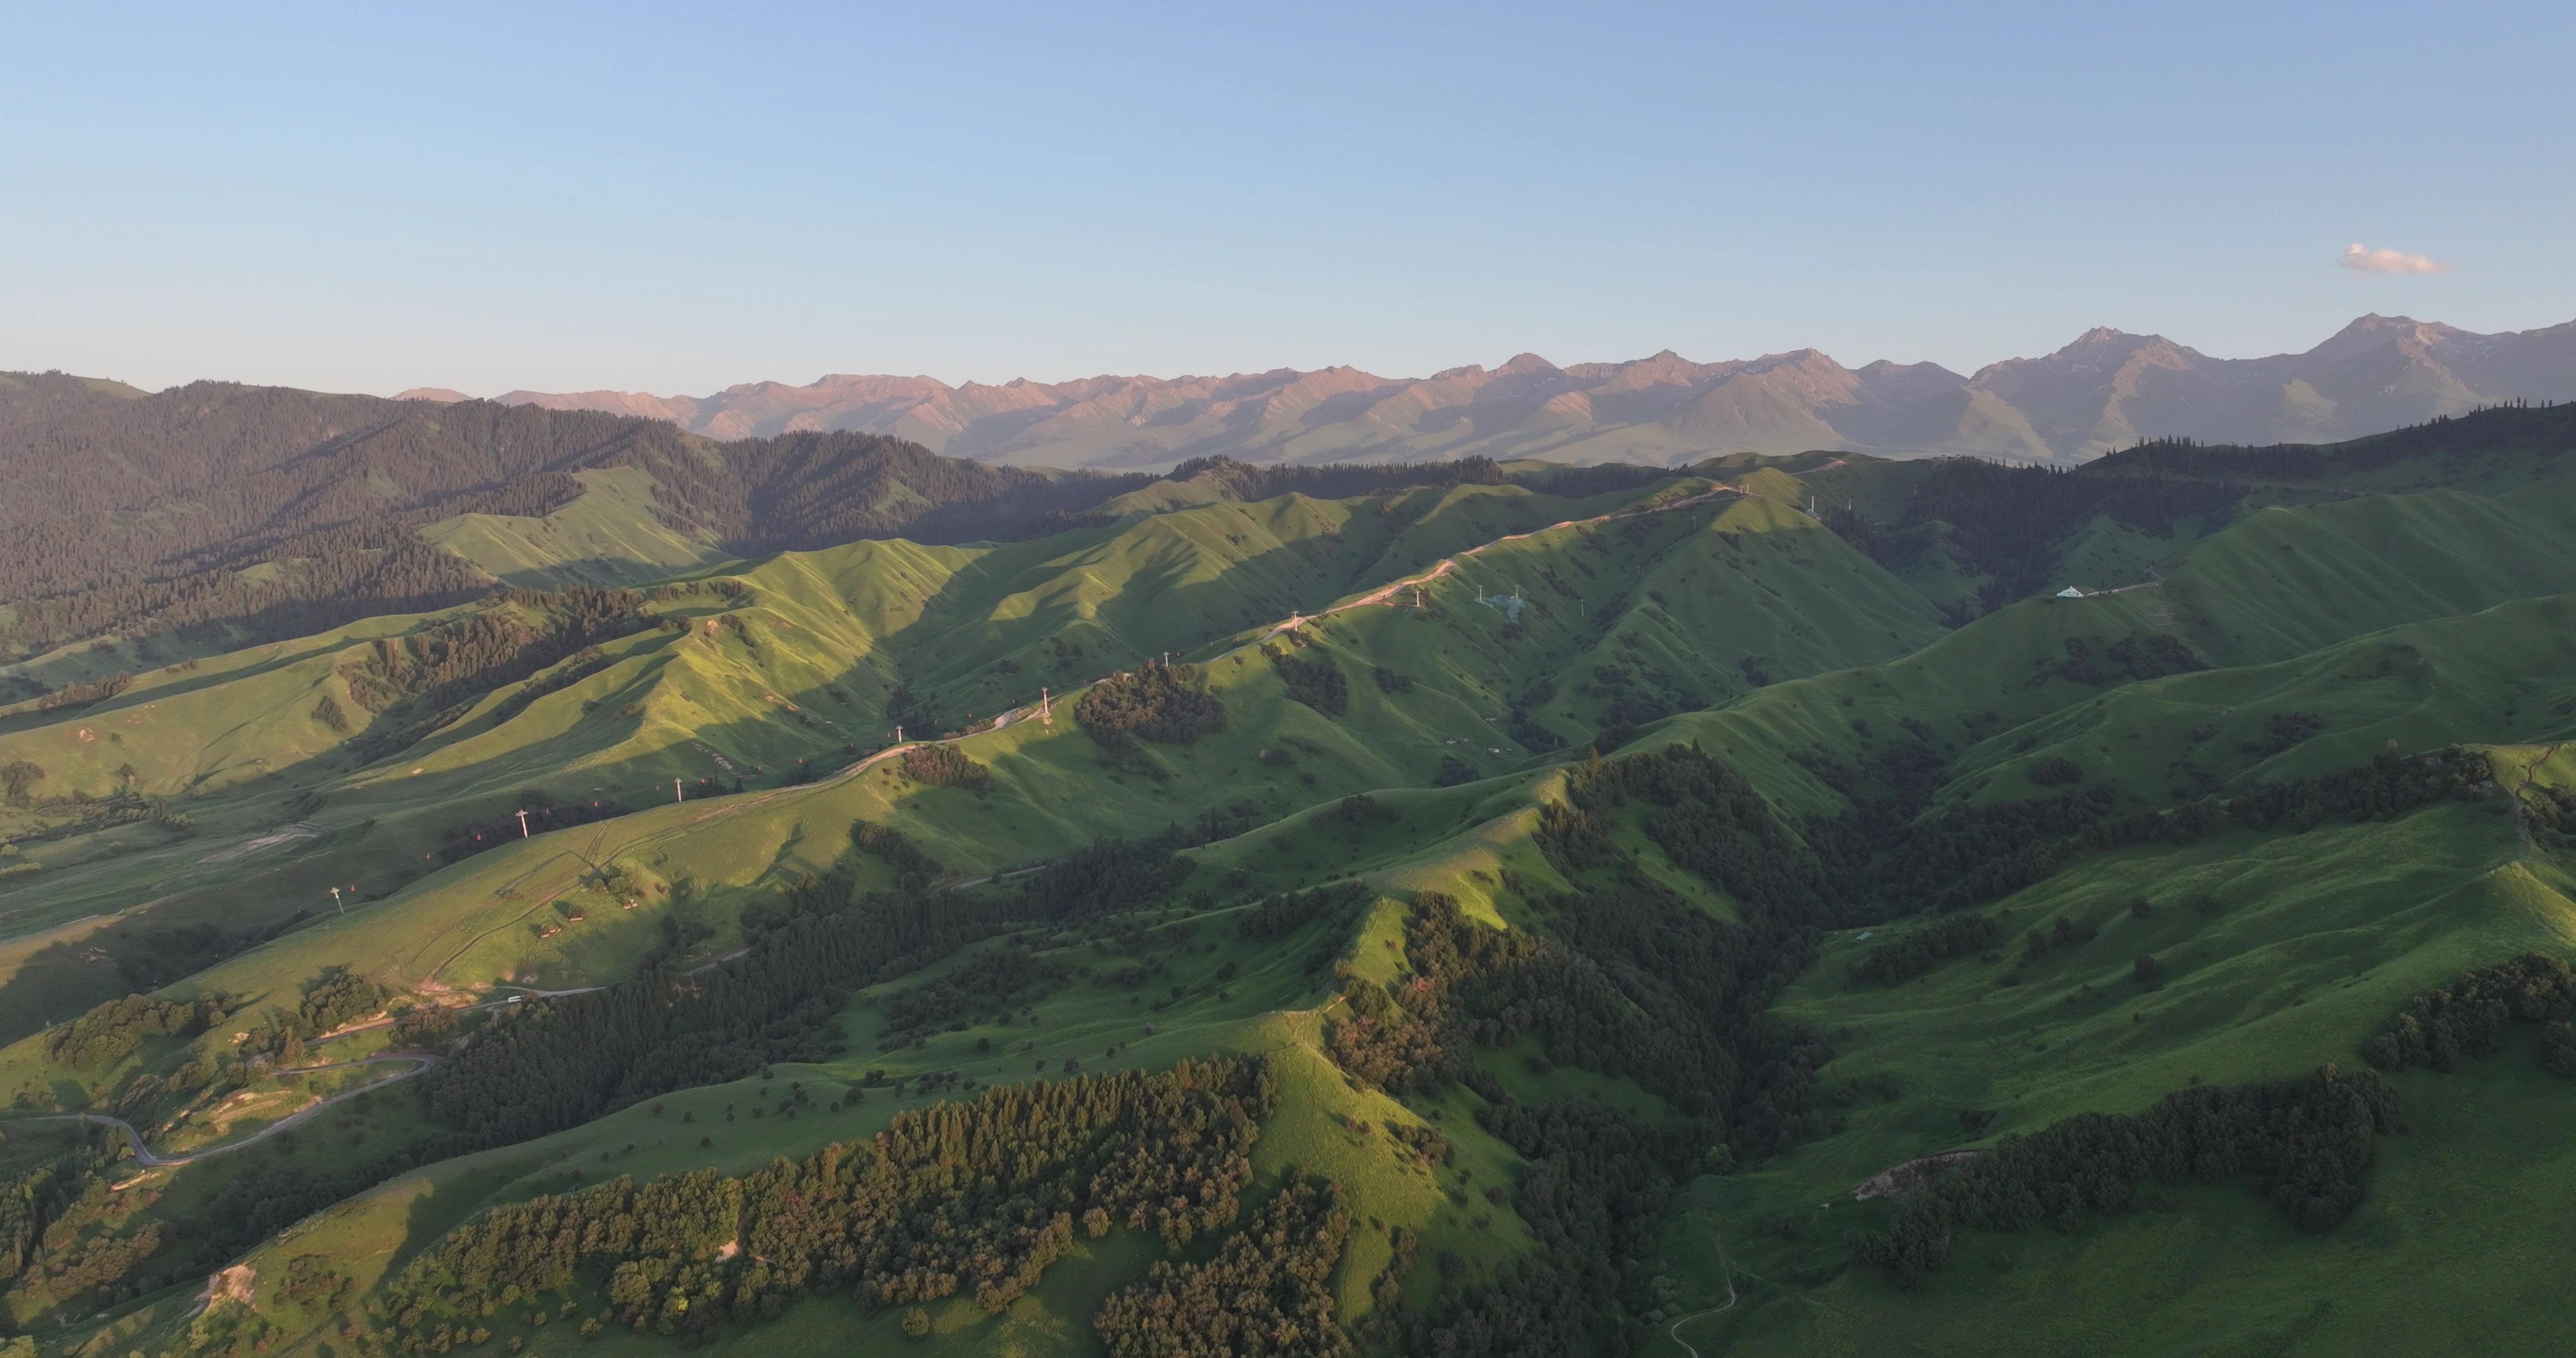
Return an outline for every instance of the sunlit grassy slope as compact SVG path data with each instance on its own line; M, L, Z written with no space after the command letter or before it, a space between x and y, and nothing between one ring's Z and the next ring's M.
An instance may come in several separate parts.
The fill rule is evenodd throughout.
M842 1089L872 1070L1024 1080L1038 1061L1146 1069L1221 1050L1269 1055L1285 1093L1254 1158L1267 1184L1296 1166L1335 1178L1362 1224L1332 1280L1340 1317L1358 1320L1398 1224L1482 1278L1531 1243L1518 1214L1481 1196L1521 1172L1463 1090L1402 1102L1353 1085L1317 1048L1337 980L1303 963L1323 945L1354 975L1394 982L1411 894L1438 888L1496 929L1546 928L1530 897L1564 885L1532 839L1568 758L1606 726L1637 750L1692 739L1738 766L1785 816L1834 815L1848 803L1816 770L1918 751L1939 769L1931 807L2033 796L2036 764L2062 758L2133 806L2153 806L2459 742L2489 747L2505 782L2576 788L2576 568L2567 480L2477 461L2430 491L2403 465L2160 538L2097 522L2075 529L2066 558L2124 593L2022 600L1953 630L1941 620L1976 584L1946 548L1882 565L1806 514L1807 494L1887 514L1921 472L1818 458L1712 466L1650 489L1570 501L1501 486L1244 504L1177 489L1126 505L1118 521L1028 543L937 548L883 541L703 569L750 592L665 606L687 625L613 642L605 668L500 720L507 689L398 758L355 768L305 727L342 654L421 620L393 619L147 681L93 711L8 717L0 747L46 754L63 787L116 770L78 731L187 732L135 773L198 823L128 827L125 853L47 840L42 871L0 881L24 917L0 1011L20 1032L83 995L118 992L80 952L117 936L65 920L101 906L174 921L371 872L367 899L174 985L280 1000L331 966L425 997L601 983L625 975L677 910L714 927L684 960L708 963L739 945L738 912L845 858L854 819L895 827L963 879L1220 812L1252 827L1189 852L1190 881L1133 922L1189 930L1163 996L1077 978L1043 998L1038 1021L985 1019L881 1051L873 989L842 1015L850 1057L673 1095L540 1140L418 1169L327 1210L249 1254L263 1278L307 1252L345 1261L360 1290L481 1207L616 1174L748 1168L872 1131L901 1104L882 1092L834 1115L724 1119L791 1078ZM2535 1351L2499 1313L2543 1304L2569 1271L2553 1232L2576 1183L2552 1133L2575 1099L2518 1045L2496 1062L2399 1078L2411 1129L2386 1141L2361 1213L2330 1236L2303 1237L2234 1183L2181 1190L2170 1204L2053 1233L1975 1239L1916 1293L1849 1266L1842 1232L1881 1219L1849 1190L1890 1166L2092 1111L2131 1112L2186 1084L2275 1078L2342 1061L2411 994L2528 948L2576 956L2576 904L2564 858L2533 840L2504 787L2388 820L2100 852L1980 910L2005 926L2001 958L1959 957L1902 986L1855 984L1851 963L1912 920L1837 931L1775 1009L1828 1035L1834 1132L1767 1161L1683 1185L1653 1260L1693 1308L1737 1303L1680 1331L1701 1352L2339 1352ZM1162 1252L1124 1229L1080 1246L999 1317L952 1298L920 1342L841 1299L813 1299L715 1346L1049 1354L1096 1353L1089 1314ZM1070 715L1083 684L1167 650L1193 663L1227 715L1222 732L1113 759ZM415 862L462 805L535 788L633 798L634 813L505 845L432 872ZM885 741L899 684L993 777L987 794L911 784L887 761L842 773ZM1372 902L1346 933L1256 948L1235 935L1235 915L1262 892L1358 877ZM190 1045L157 1039L109 1070L61 1072L30 1038L0 1053L0 1083L34 1107L94 1105ZM246 1166L295 1155L352 1161L422 1116L396 1084L350 1126L171 1177L173 1210ZM1479 1061L1515 1098L1595 1098L1652 1121L1671 1113L1636 1085L1498 1050ZM67 1332L92 1352L157 1351L186 1329L191 1300L172 1291ZM1633 812L1610 819L1637 868L1722 918L1741 906L1668 860ZM1435 1118L1467 1174L1431 1177L1365 1130ZM1264 644L1343 673L1348 702L1331 715L1292 699ZM295 1353L339 1348L326 1317L260 1301ZM1037 942L1073 966L1101 966L1110 922ZM571 1327L502 1320L498 1335L544 1351L586 1347ZM2062 917L2099 933L2027 961L2015 940ZM298 815L319 834L208 864ZM314 1093L259 1085L240 1130ZM595 885L598 865L624 870L635 907ZM614 1333L597 1346L640 1355L665 1341ZM2160 987L2133 980L2137 955L2159 959ZM1042 684L1058 699L1050 723L1027 711ZM1423 1269L1405 1295L1429 1306L1438 1281ZM642 802L678 777L692 800ZM820 776L777 787L799 758Z
M503 815L523 791L657 809L577 832L582 854L616 856L639 844L728 900L829 860L853 816L898 823L963 873L1028 861L1121 830L1151 829L1238 802L1271 816L1356 790L1429 784L1452 759L1481 776L1532 757L1532 740L1579 741L1616 711L1630 719L1717 701L1755 681L1885 659L1938 634L1930 605L1824 530L1768 500L1726 497L1594 524L1588 519L1711 494L1708 482L1684 480L1651 490L1569 502L1511 487L1464 487L1350 501L1217 502L1032 543L930 548L893 540L780 556L721 573L742 595L688 595L656 606L681 626L608 642L596 671L524 703L505 685L457 721L393 756L359 766L315 712L325 697L365 724L339 672L374 640L437 625L441 618L391 618L142 677L127 692L70 716L29 712L0 733L0 757L41 764L47 796L133 794L177 814L29 845L9 891L30 926L149 906L163 924L271 919L329 904L331 885L367 900L397 892L408 938L451 912L424 899L488 900L493 873L521 876L520 849L440 872L428 858L460 822ZM898 686L950 726L975 725L1164 651L1210 661L1234 718L1222 737L1154 755L1164 778L1108 771L1075 723L1025 724L969 737L1004 789L989 800L915 790L889 772L771 796L749 814L672 798L834 772L888 743ZM1275 623L1443 566L1422 585L1306 625L1350 679L1352 711L1332 721L1285 699L1255 644ZM115 977L68 944L31 956L66 979L29 985L19 1024L56 1016L62 998L117 994ZM570 936L526 958L504 932L473 962L590 974L632 953ZM524 851L573 871L572 841L538 840ZM1476 597L1514 590L1526 601L1519 623ZM1288 741L1295 767L1258 765L1255 755ZM720 810L720 834L671 831ZM1417 684L1400 694L1375 676L1381 667ZM542 869L522 890L541 900L553 882ZM1523 704L1531 731L1502 720Z
M498 581L525 588L558 588L568 585L617 585L662 578L727 559L707 533L674 529L654 513L652 476L640 468L622 467L575 472L582 491L556 512L538 517L479 514L462 515L425 527L420 533L429 543L467 559Z

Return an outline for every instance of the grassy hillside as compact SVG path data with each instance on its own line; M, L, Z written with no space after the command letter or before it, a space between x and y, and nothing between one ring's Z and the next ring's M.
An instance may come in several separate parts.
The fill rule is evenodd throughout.
M1177 1334L1216 1334L1189 1280L1261 1275L1236 1306L1306 1307L1361 1352L2156 1352L2444 1351L2459 1333L2516 1351L2495 1315L2550 1285L2565 1010L2417 1000L2514 957L2576 958L2576 697L2562 462L2535 448L2461 449L2428 436L2411 445L2111 467L2117 486L1817 457L1724 464L1578 496L1501 483L1403 487L1339 498L1141 491L1096 522L1013 544L873 541L704 566L625 596L563 591L363 624L147 676L86 706L0 713L0 761L41 764L9 816L0 1077L16 1106L2 1170L59 1184L9 1315L67 1352L363 1354L873 1344L1032 1354L1121 1353L1146 1296ZM2323 1215L2274 1192L2308 1164L2163 1175L2018 1157L2187 1099L2313 1088L2322 1065L2397 1112L2297 1149L2360 1144ZM1116 1080L1209 1081L1207 1060L1256 1062L1258 1093L1193 1133L1217 1226L1187 1237L1085 1204L1125 1200L1049 1112L1017 1114L1018 1161L979 1161L984 1109L1086 1107ZM493 1235L535 1210L577 1217L621 1175L668 1191L745 1193L730 1238L590 1243L561 1275L509 1254ZM1945 1258L1907 1273L1881 1253L1926 1201L2018 1166L2103 1180L2054 1226L1953 1230ZM2371 1068L2362 1051L2402 1013L2464 1025L2454 1069ZM1028 1265L1007 1288L888 1262L936 1258L942 1231ZM1312 1174L1332 1183L1338 1227L1254 1232ZM121 1117L167 1165L135 1164L120 1132L37 1118ZM519 524L475 549L566 559ZM1888 1193L1855 1191L1902 1164L1966 1153ZM238 1261L237 1299L197 1304L207 1274ZM2062 571L2117 591L2053 598ZM154 999L61 1021L137 987Z

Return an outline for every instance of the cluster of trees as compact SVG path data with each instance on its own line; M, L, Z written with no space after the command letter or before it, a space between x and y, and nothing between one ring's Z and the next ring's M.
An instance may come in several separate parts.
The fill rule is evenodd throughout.
M72 683L39 699L35 706L38 711L56 710L87 705L117 696L131 686L134 677L130 672L121 671L111 676L93 681Z
M1896 984L1928 973L1944 960L1986 952L2002 943L2002 928L1990 915L1959 915L1911 930L1891 942L1874 947L1850 967L1850 978L1857 983Z
M1353 1348L1336 1320L1331 1275L1341 1259L1351 1226L1340 1190L1325 1179L1291 1172L1286 1183L1203 1262L1156 1261L1146 1279L1105 1299L1093 1323L1111 1358L1236 1358L1245 1354L1277 1358L1344 1358Z
M2131 1207L2141 1181L2213 1183L2242 1175L2301 1229L2322 1233L2343 1221L2362 1198L2360 1182L2380 1134L2396 1128L2398 1113L2394 1092L2368 1071L2345 1074L2329 1065L2304 1078L2227 1087L2197 1086L2174 1092L2150 1108L2132 1115L2078 1114L2027 1136L2006 1136L1989 1153L1947 1171L1901 1198L1891 1227L1855 1237L1855 1256L1911 1286L1949 1259L1961 1229L2016 1231L2048 1220L2071 1232L2085 1212L2116 1213Z
M1309 659L1290 654L1265 641L1262 651L1286 685L1286 696L1309 707L1326 716L1337 716L1344 710L1348 701L1348 682L1340 668L1327 657Z
M2285 445L2250 447L2200 445L2186 439L2153 440L2105 456L2078 469L2009 468L1966 458L1942 460L1913 492L1898 519L1901 539L1946 533L1948 542L1991 580L1979 590L1981 603L1989 611L2048 586L2068 533L2099 514L2159 536L2168 536L2182 519L2228 513L2260 482L2313 481L2441 454L2514 448L2548 451L2567 446L2576 418L2560 407L2490 409L2332 447Z
M1991 579L1979 592L1989 612L2046 586L2058 563L2058 544L2071 530L2100 515L2158 536L2169 536L2179 520L2229 511L2245 492L2243 486L2191 476L2142 474L2104 475L2089 466L2081 472L2035 467L2007 467L1971 458L1942 458L1915 488L1897 519L1902 528L1921 532L1947 530L1948 543Z
M35 786L47 777L46 769L34 762L22 759L15 759L0 763L0 802L10 806L25 807L32 804Z
M65 1323L204 1274L207 1243L227 1258L251 1241L234 1237L227 1222L211 1224L204 1234L169 1218L135 1221L137 1202L128 1185L117 1183L133 1166L123 1136L84 1127L64 1149L22 1161L17 1172L0 1179L0 1299L10 1311L13 1329ZM0 1345L0 1353L33 1358L34 1348Z
M1801 763L1852 801L1851 808L1836 816L1808 818L1797 837L1813 849L1818 895L1831 918L1858 923L1912 912L1956 910L1992 900L2046 879L2083 855L2146 842L2191 843L2227 827L2303 832L2324 823L2388 819L2442 801L2483 797L2493 771L2485 754L2453 748L2410 757L2389 751L2346 769L2283 782L2253 784L2225 801L2211 796L2175 807L2117 814L2112 789L2098 786L2046 798L1991 802L1919 816L1938 775L1938 763L1920 746L1896 746L1877 753L1865 769L1811 756Z
M605 1276L607 1309L593 1319L665 1334L704 1335L728 1321L749 1324L778 1315L792 1298L823 1291L854 1292L870 1308L931 1301L963 1292L997 1313L1033 1285L1079 1230L1096 1239L1117 1227L1158 1232L1173 1250L1234 1220L1252 1171L1248 1154L1276 1100L1275 1079L1260 1057L1185 1062L1166 1073L1122 1072L988 1089L971 1100L900 1113L870 1142L832 1145L801 1161L781 1160L743 1179L703 1170L639 1186L628 1180L496 1208L441 1238L403 1270L376 1314L389 1349L441 1353L497 1310L553 1294L569 1298L582 1278Z
M378 983L339 967L330 967L306 983L295 1010L270 1009L262 1026L243 1046L245 1054L281 1054L291 1064L302 1057L302 1043L384 1009L392 994Z
M758 934L744 958L691 975L658 958L627 981L594 992L536 1000L514 1007L475 1035L460 1053L421 1077L432 1115L451 1129L429 1143L436 1154L453 1154L542 1136L669 1090L741 1078L776 1060L822 1060L846 1046L834 1020L855 988L889 979L1010 927L1026 918L1015 898L980 901L944 893L893 893L851 899L847 879L835 876L794 887L784 910L744 920Z
M473 1036L461 1052L421 1077L432 1115L450 1129L425 1142L420 1153L435 1158L520 1141L575 1125L668 1090L738 1079L776 1061L825 1059L846 1047L836 1017L856 988L889 981L975 943L1028 926L1084 918L1162 896L1187 879L1192 866L1176 854L1189 836L1176 830L1142 841L1106 839L1017 879L1016 891L975 896L931 890L860 893L851 863L790 886L781 905L746 910L741 924L752 940L744 957L699 972L682 971L668 950L647 958L634 977L604 989L515 1005Z
M2305 741L2325 727L2325 721L2316 714L2302 711L2272 712L2266 716L2263 737L2259 740L2240 743L2240 752L2263 757L2280 754Z
M1835 506L1827 509L1823 520L1826 526L1847 543L1881 565L1887 565L1893 557L1893 546L1888 535L1880 532L1877 526L1848 506Z
M2089 639L2071 635L2062 643L2066 656L2052 671L2066 680L2096 687L2121 681L2143 681L2179 673L2197 672L2208 668L2208 663L2177 638L2161 633L2127 635L2111 642L2097 658Z
M596 645L582 647L553 669L537 674L495 705L491 719L496 723L509 721L542 697L567 688L608 668L615 661ZM664 618L656 621L671 623L679 620Z
M133 994L98 1005L74 1019L47 1031L44 1046L49 1061L79 1069L110 1064L131 1052L148 1036L184 1037L203 1032L226 1013L222 997L210 996L184 1001L156 1001L145 995Z
M0 508L0 526L19 547L0 568L0 599L15 609L0 638L30 648L150 624L209 631L243 630L253 641L300 635L370 615L442 608L491 592L488 578L420 538L418 527L465 512L537 516L580 493L574 470L631 465L656 477L658 508L672 526L708 532L742 555L900 534L931 542L1007 537L1054 511L1083 507L1148 484L1152 477L1043 473L939 457L903 441L850 432L802 433L710 446L667 423L602 413L471 402L443 405L203 382L139 398L100 390L74 377L29 375L0 390L0 477L17 491Z
M1538 1244L1537 1252L1506 1265L1491 1285L1472 1289L1452 1282L1430 1317L1407 1319L1403 1352L1428 1358L1460 1358L1499 1353L1565 1355L1589 1352L1640 1352L1651 1332L1620 1314L1643 1311L1653 1304L1633 1261L1653 1254L1674 1185L1721 1165L1710 1162L1694 1127L1653 1127L1595 1103L1572 1099L1529 1105L1501 1099L1479 1111L1478 1121L1528 1160L1512 1201Z
M1199 667L1187 665L1172 666L1149 660L1134 671L1114 675L1091 686L1076 705L1075 718L1096 738L1108 743L1115 737L1131 737L1168 744L1190 744L1200 737L1224 731L1227 716L1221 701L1195 687L1202 677Z
M2527 782L2516 794L2522 802L2525 825L2539 843L2552 848L2563 848L2576 842L2576 792L2564 791L2534 782Z
M967 756L948 743L929 743L906 747L899 759L900 770L912 781L928 786L958 787L983 795L992 789L990 767Z
M106 1188L101 1173L121 1157L121 1147L112 1146L104 1133L84 1133L72 1147L0 1182L0 1280L16 1280L52 1253L68 1245L89 1219L98 1215Z
M897 683L886 695L885 719L899 729L909 729L919 733L935 733L948 728L937 713L928 695L918 694L905 683Z
M1170 893L1189 878L1193 866L1177 852L1190 844L1191 836L1178 828L1140 839L1104 838L1015 879L1022 914L1032 918L1075 919L1126 909Z
M853 851L879 858L895 869L902 889L914 892L925 891L944 870L944 865L899 831L858 818L849 829Z
M2494 776L2492 761L2481 751L2453 747L2407 758L2390 749L2364 763L2323 774L2283 782L2256 785L2228 799L2225 809L2228 818L2259 831L2283 826L2300 832L2330 821L2352 823L2393 818L2445 800L2472 801L2486 795ZM2193 809L2184 807L2172 814L2182 817Z
M962 1027L969 1016L1014 1014L1069 974L1065 965L1038 957L1024 947L1012 947L978 956L919 986L884 998L883 1016L891 1036L889 1045L897 1045L945 1027Z
M1346 924L1352 921L1372 897L1371 889L1359 882L1345 882L1314 888L1302 892L1274 894L1237 916L1237 934L1249 942L1270 942L1286 938L1319 919L1330 919Z
M2413 997L2392 1021L2363 1045L2361 1055L2373 1066L2389 1072L2428 1067L2448 1071L2470 1058L2490 1059L2498 1055L2513 1021L2540 1025L2544 1033L2542 1055L2554 1073L2576 1075L2560 1054L2569 1048L2567 1019L2576 1007L2576 971L2564 959L2530 952L2501 964L2469 971L2448 984Z
M2026 768L2026 775L2032 782L2042 786L2053 787L2077 785L2084 781L2085 774L2081 766L2072 760L2062 757L2046 757L2035 761Z
M119 397L65 377L21 382L0 399L0 469L23 491L0 509L0 525L27 548L0 568L0 595L18 606L10 640L40 646L151 621L177 626L245 626L257 637L292 635L375 613L445 606L486 592L489 584L460 559L426 546L412 529L452 513L540 513L577 493L578 485L560 471L599 450L610 430L640 422L553 412L439 423L419 419L422 407L372 399L203 382L145 398ZM264 561L284 568L243 574Z
M1763 1011L1813 951L1812 930L1773 921L1739 925L1712 918L1639 874L1613 889L1541 900L1553 937L1526 930L1496 930L1468 918L1453 897L1428 890L1417 895L1403 951L1412 979L1392 988L1355 975L1344 979L1344 1006L1326 1022L1326 1052L1357 1082L1401 1093L1428 1093L1454 1081L1499 1089L1473 1068L1473 1053L1537 1036L1551 1062L1629 1076L1705 1124L1739 1158L1770 1154L1826 1130L1813 1096L1812 1073L1829 1055L1819 1033L1773 1024Z
M601 642L648 628L652 621L642 613L642 597L631 591L581 587L557 593L512 590L501 607L482 609L402 636L376 640L370 654L339 669L352 699L370 712L381 712L408 700L433 710L527 677Z
M2576 445L2576 409L2563 403L2555 405L2504 404L2454 416L2438 416L2424 423L2339 445L2208 445L2185 438L2147 439L2130 448L2113 451L2080 470L2098 476L2174 476L2245 482L2318 480L2339 473L2382 469L2410 459L2453 453L2488 453L2507 448L2554 452Z

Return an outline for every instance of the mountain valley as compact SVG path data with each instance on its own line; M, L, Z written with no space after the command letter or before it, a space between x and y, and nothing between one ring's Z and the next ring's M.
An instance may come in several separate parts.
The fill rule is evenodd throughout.
M82 531L158 551L153 572L71 545L7 593L17 650L0 672L0 1173L8 1176L6 1325L60 1353L389 1355L719 1349L1051 1354L2278 1352L2502 1346L2570 1273L2553 1225L2576 1191L2559 1127L2576 1095L2576 406L2502 406L2331 445L2131 441L2071 469L1802 449L1584 468L1524 459L1279 467L1225 458L1120 476L979 466L868 432L766 432L729 444L636 416L198 387L142 397L21 377L16 446L201 436L236 462L132 460ZM236 585L413 559L375 593Z

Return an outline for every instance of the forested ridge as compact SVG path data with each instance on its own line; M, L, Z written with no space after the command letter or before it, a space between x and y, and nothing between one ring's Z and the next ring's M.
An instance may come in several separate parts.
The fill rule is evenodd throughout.
M2086 1213L2119 1213L2134 1204L2139 1183L2218 1182L2238 1176L2305 1231L2323 1232L2342 1222L2362 1199L2361 1179L2372 1158L2376 1137L2399 1126L2395 1095L2369 1071L2345 1074L2330 1065L2303 1079L2178 1090L2147 1110L2131 1115L2081 1114L2026 1136L2006 1136L1989 1152L1905 1195L1890 1229L1861 1236L1854 1254L1910 1285L1948 1260L1961 1227L2013 1232L2049 1220L2071 1233Z
M232 635L246 643L302 635L378 614L434 610L485 594L492 585L461 559L424 543L416 529L461 514L544 515L580 493L574 471L632 466L653 475L655 507L669 527L706 534L727 551L747 555L895 536L933 543L1026 537L1101 521L1084 512L1160 478L1147 474L1055 473L938 456L903 440L848 431L806 431L719 444L665 422L599 412L473 401L444 404L205 381L139 396L58 374L13 374L0 398L0 526L19 548L0 563L0 602L14 609L0 643L22 653L113 631L179 629L200 640ZM1450 463L1255 468L1220 458L1184 463L1169 478L1201 477L1231 498L1370 495L1424 485L1489 484L1515 479L1481 457ZM1541 472L1522 479L1571 495L1624 487L1670 473L1622 468Z
M672 1336L776 1317L794 1297L846 1289L871 1308L927 1302L962 1292L998 1312L1033 1285L1078 1232L1095 1239L1117 1228L1154 1232L1174 1249L1231 1223L1252 1174L1248 1154L1277 1098L1275 1082L1259 1057L1184 1062L1167 1072L1122 1072L991 1088L968 1100L901 1112L870 1141L837 1145L738 1179L703 1170L638 1186L629 1179L495 1209L450 1233L411 1264L371 1317L383 1329L360 1336L359 1352L438 1352L485 1341L495 1308L606 1301L584 1328L613 1324Z
M461 560L424 544L415 529L461 513L543 515L579 493L570 471L635 466L655 476L659 506L672 526L704 530L742 554L901 534L938 542L1001 536L1047 512L1089 505L1152 478L1043 474L939 457L897 440L852 433L804 434L718 445L659 421L475 401L444 405L203 381L141 398L108 394L72 378L32 375L0 389L0 480L17 492L0 499L0 526L24 547L0 564L0 598L18 611L1 640L26 649L140 625L243 628L255 640L299 635L374 614L427 610L481 595L491 586ZM280 567L261 576L238 573L264 562Z

